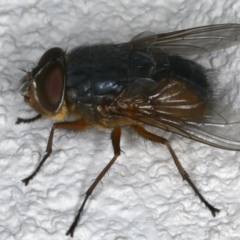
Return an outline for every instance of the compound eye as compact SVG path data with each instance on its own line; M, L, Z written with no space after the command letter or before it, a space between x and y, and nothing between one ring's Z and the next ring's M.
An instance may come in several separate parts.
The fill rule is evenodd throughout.
M41 67L48 63L50 61L58 58L64 56L65 53L61 48L55 47L53 48L52 48L48 50L43 54L38 63L38 67Z
M57 111L60 107L62 103L64 95L65 85L65 77L64 68L62 64L58 62L54 62L56 63L50 63L45 67L41 70L41 71L36 77L36 89L39 102L44 109L49 112L53 113Z

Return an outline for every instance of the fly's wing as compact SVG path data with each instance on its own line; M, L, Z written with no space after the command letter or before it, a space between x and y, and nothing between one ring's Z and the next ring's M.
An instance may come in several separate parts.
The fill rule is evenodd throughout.
M197 141L220 148L231 150L240 150L240 122L236 121L236 119L232 118L233 112L230 116L230 111L225 114L228 118L224 117L225 108L215 106L211 99L211 97L206 90L194 84L177 79L169 78L164 78L157 82L156 82L151 79L141 79L137 80L110 105L110 112L114 115L119 115L129 117L138 121L144 123L169 131L173 132Z
M169 54L173 54L185 56L190 56L195 54L199 54L203 53L216 51L230 47L236 45L240 44L240 24L221 24L217 25L212 25L199 27L183 30L168 33L158 34L154 34L150 32L145 32L136 36L128 43L133 49L144 50L155 53L160 52L165 52Z

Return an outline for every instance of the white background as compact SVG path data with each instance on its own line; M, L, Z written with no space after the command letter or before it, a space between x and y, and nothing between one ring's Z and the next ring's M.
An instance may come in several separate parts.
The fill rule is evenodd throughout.
M128 0L48 1L0 1L0 132L0 239L48 240L71 239L65 235L83 199L82 195L113 155L109 135L110 131L102 132L95 130L79 133L56 131L52 155L38 174L26 188L21 181L34 170L44 153L52 122L48 120L40 120L30 124L14 125L17 117L31 117L37 114L24 104L18 89L20 78L25 74L19 68L30 70L48 48L56 46L68 49L86 43L92 44L102 42L121 42L128 41L135 35L143 31L166 32L204 25L221 23L240 22L240 2L235 0L221 1L211 0L190 1L163 0L151 1L147 0L135 1ZM209 202L222 211L214 218L196 196L186 182L183 182L169 154L165 148L146 143L136 137L126 128L123 132L121 147L124 152L94 191L87 204L80 223L76 229L74 239L89 240L118 240L199 239L240 239L240 152L221 150L168 133L157 132L169 140L177 155L193 181ZM220 69L222 73L221 81L230 102L236 108L240 102L239 90L240 84L240 52L237 46L210 56L206 55L199 57L199 61L206 66Z

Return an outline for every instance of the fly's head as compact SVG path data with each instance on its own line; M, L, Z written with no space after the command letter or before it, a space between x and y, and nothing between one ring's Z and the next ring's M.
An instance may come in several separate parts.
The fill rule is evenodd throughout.
M60 120L65 118L67 114L67 109L66 104L64 99L65 93L66 78L65 59L66 53L60 48L55 47L50 49L43 54L39 61L37 65L31 72L27 72L25 76L20 80L23 84L21 92L24 97L24 101L34 109L41 114L46 117L56 120Z

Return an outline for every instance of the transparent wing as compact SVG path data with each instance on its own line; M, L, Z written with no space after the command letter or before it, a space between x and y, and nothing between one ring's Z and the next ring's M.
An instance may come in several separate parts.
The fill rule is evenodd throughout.
M156 34L149 32L144 32L134 37L128 44L130 44L132 48L144 50L155 53L160 52L165 52L169 54L174 54L178 55L187 56L209 52L217 51L223 49L236 45L240 44L240 24L220 24L218 25L212 25L199 27L183 30L167 33L160 34Z
M138 121L144 123L179 134L185 137L210 145L220 148L231 150L240 150L240 125L239 116L231 111L227 105L215 105L210 95L206 92L206 97L202 97L204 93L198 91L207 91L200 88L196 85L191 85L187 82L181 81L177 79L162 79L158 82L148 79L139 79L132 84L131 87L121 94L110 106L110 111L114 114L129 117Z

